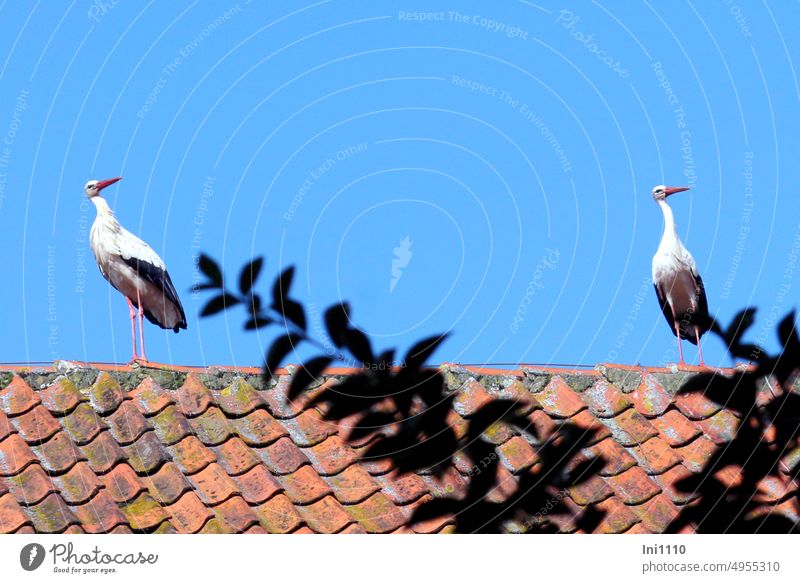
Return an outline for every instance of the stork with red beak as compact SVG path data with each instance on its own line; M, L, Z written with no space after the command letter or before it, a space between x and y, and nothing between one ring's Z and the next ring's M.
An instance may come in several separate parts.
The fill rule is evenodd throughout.
M132 361L141 360L146 362L142 316L162 328L177 331L187 328L184 311L163 261L150 246L121 226L107 202L100 194L103 189L119 181L121 177L101 181L91 180L85 184L85 195L95 204L97 215L90 232L90 245L101 273L106 280L125 297L129 307L133 353ZM138 313L141 354L137 354L135 323Z
M698 346L700 366L704 366L700 337L711 327L706 296L703 283L691 254L683 245L678 235L672 211L666 200L669 195L689 190L689 187L668 187L660 185L653 189L652 196L662 210L664 221L664 231L658 248L652 262L652 274L655 290L663 313L677 339L681 367L685 366L680 339L685 339Z

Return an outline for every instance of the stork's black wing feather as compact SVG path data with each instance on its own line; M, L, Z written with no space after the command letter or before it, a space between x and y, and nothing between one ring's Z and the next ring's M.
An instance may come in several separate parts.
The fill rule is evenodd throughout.
M677 336L677 333L675 329L674 318L672 310L666 297L657 283L654 283L654 286L659 304L664 315L673 334Z
M706 294L704 284L700 275L693 270L692 273L695 283L698 300L698 311L695 313L694 322L701 330L701 334L708 330L711 326L711 322Z
M131 257L131 258L120 257L125 263L139 274L142 278L156 286L163 294L165 299L173 303L178 309L182 318L175 327L174 331L187 328L185 313L175 288L167 271L146 261ZM165 327L154 318L152 314L145 310L144 314L149 321L163 328Z

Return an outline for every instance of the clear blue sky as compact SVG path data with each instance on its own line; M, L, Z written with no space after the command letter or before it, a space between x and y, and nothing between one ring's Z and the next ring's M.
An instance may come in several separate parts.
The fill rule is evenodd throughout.
M497 362L662 364L676 359L674 340L657 305L650 281L651 259L661 235L662 217L649 192L656 183L693 187L671 199L682 238L694 255L706 283L711 311L724 322L748 303L761 309L750 339L774 347L774 322L797 303L800 272L800 152L798 3L714 2L343 2L56 2L0 1L0 248L3 254L1 361L76 359L125 362L130 356L128 307L98 273L86 239L96 211L81 193L85 180L123 175L125 180L105 191L120 220L164 257L187 311L188 330L176 335L147 324L149 358L177 364L259 364L272 334L244 333L242 310L205 320L196 316L209 295L193 297L194 259L201 250L221 260L231 276L253 255L266 255L264 292L273 275L290 263L298 266L295 297L319 310L341 298L352 301L356 321L380 346L407 348L423 335L453 330L436 359L473 363ZM709 337L704 345L709 363L727 363L719 340Z

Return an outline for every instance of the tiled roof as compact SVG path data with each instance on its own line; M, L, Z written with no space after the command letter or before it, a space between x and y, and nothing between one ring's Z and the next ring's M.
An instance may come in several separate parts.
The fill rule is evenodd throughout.
M263 389L256 369L97 368L13 370L0 374L0 533L145 532L352 533L447 532L453 519L443 518L409 525L414 508L444 492L457 494L465 485L470 463L458 456L440 479L429 474L398 475L389 461L360 459L370 441L347 440L352 419L334 425L306 401L287 403L288 375L280 376L276 385ZM590 504L605 512L596 532L660 532L695 497L674 487L675 481L700 471L715 451L733 438L738 417L699 394L675 394L687 375L663 369L600 366L590 371L544 368L513 371L485 370L451 366L442 369L449 386L458 391L450 424L457 428L482 404L495 397L532 399L528 416L540 439L547 439L565 423L598 430L594 442L579 453L583 460L601 457L604 465L596 476L565 491L562 497L577 517ZM509 496L521 474L537 471L537 444L532 437L501 428L488 434L502 463L493 497ZM776 512L797 513L797 509L783 503L798 489L786 473L762 487L763 498ZM334 371L317 390L334 385L346 371ZM570 519L558 524L563 532L575 532L579 527ZM736 481L736 472L727 467L720 479ZM511 533L523 527L511 521L505 526Z

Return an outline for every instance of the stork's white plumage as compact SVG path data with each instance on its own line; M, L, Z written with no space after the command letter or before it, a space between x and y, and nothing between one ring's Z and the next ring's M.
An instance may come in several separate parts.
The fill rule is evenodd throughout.
M664 315L677 339L681 366L685 365L682 352L681 339L686 339L698 346L700 365L704 367L700 338L709 328L710 324L707 301L703 282L698 272L695 261L690 252L683 245L678 235L672 211L665 199L674 193L690 190L686 187L668 187L660 185L653 189L652 194L662 211L664 219L664 230L660 244L652 262L652 276L657 296Z
M112 286L125 296L130 311L133 360L146 360L142 322L143 315L151 322L165 329L171 329L176 332L187 327L184 311L179 298L163 261L151 247L121 226L107 202L100 194L103 189L119 181L120 177L102 181L90 180L85 184L85 195L96 205L97 215L90 232L90 244L101 273ZM135 324L138 310L141 355L137 355Z

